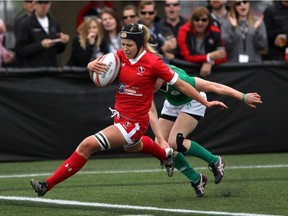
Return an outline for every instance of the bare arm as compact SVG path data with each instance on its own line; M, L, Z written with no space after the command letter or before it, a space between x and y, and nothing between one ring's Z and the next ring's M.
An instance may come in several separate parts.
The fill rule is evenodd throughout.
M155 140L157 144L164 148L169 147L169 145L165 140L162 134L159 123L158 119L158 115L156 107L154 101L152 101L152 104L149 112L150 124L152 130L155 136Z
M225 104L219 101L211 101L211 102L206 100L201 96L197 90L188 83L178 78L174 85L177 89L189 97L196 100L207 107L219 106L222 108L228 108Z
M258 93L247 93L245 94L235 89L230 87L223 84L218 83L209 81L196 77L195 76L196 84L196 89L200 91L207 92L213 92L217 94L229 96L239 100L241 100L246 103L249 107L253 108L257 108L255 104L262 104L261 97Z

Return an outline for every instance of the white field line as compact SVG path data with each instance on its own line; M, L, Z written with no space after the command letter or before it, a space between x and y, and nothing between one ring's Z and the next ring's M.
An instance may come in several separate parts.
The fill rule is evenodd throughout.
M277 216L275 215L260 214L244 213L222 212L214 211L200 211L196 210L178 209L160 208L156 207L142 206L122 205L114 204L99 203L89 202L84 202L68 200L51 199L41 198L20 197L16 196L0 196L0 200L21 201L54 204L63 205L81 206L96 207L108 208L121 209L143 210L152 211L170 212L177 213L189 213L213 215L220 215L225 216L223 215L236 216Z
M193 213L197 214L218 215L243 216L277 216L275 215L260 214L244 213L221 212L211 211L201 211L181 209L169 209L153 207L123 205L119 205L100 203L85 202L64 200L51 199L37 198L24 197L10 196L0 196L0 200L28 201L33 202L48 203L52 204L65 205L73 205L95 207L111 208L126 209L142 210L155 211L159 211L181 213ZM81 171L77 174L109 174L130 173L136 173L155 172L159 172L162 170L156 169L151 170L136 170L108 171ZM288 164L280 164L276 165L271 165L249 166L235 166L227 167L224 169L255 169L278 168L287 168ZM0 178L20 178L27 177L44 176L48 176L52 173L36 173L34 174L28 174L6 175L0 175ZM207 167L198 167L194 169L207 169Z
M83 175L92 174L117 174L136 173L143 173L158 172L162 172L162 170L160 169L147 169L145 170L120 170L100 171L80 171L76 174L85 174ZM279 168L287 168L288 166L288 164L280 164L276 165L264 165L244 166L230 166L225 167L225 170L230 169L260 169ZM0 179L9 178L21 178L30 177L45 176L49 176L53 173L27 173L23 174L4 175L0 175ZM195 167L196 170L202 170L207 169L207 167Z

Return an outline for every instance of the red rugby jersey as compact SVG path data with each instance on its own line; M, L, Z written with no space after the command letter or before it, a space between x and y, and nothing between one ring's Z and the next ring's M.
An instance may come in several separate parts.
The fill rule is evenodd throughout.
M118 50L116 54L120 57L121 63L121 67L118 78L120 83L116 96L115 109L122 115L129 118L139 121L145 120L146 121L150 119L148 113L150 109L152 100L154 96L154 88L157 78L160 78L171 84L171 85L175 83L178 76L175 72L166 65L161 58L149 52L145 51L136 59L127 59L124 54L122 50Z

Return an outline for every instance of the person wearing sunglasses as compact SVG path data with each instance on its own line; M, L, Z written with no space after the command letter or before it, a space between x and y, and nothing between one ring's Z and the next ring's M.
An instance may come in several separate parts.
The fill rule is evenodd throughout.
M194 9L191 17L190 21L183 25L179 30L177 40L180 54L183 59L187 61L201 65L200 72L200 76L205 77L211 75L212 65L214 64L218 64L222 63L226 61L226 53L225 49L224 44L221 37L220 29L212 24L212 19L209 10L205 7L200 6Z
M288 46L288 30L287 26L288 16L288 1L286 0L282 0L280 1L274 1L273 5L267 7L264 12L264 21L267 31L268 42L269 46L268 53L265 57L264 55L264 60L278 60L282 61L284 60L285 52Z
M139 2L139 15L140 19L139 23L143 24L148 27L151 33L151 36L149 42L153 45L155 49L162 57L165 62L166 62L170 61L165 57L164 53L169 52L170 52L177 47L177 42L175 37L169 38L165 38L162 34L161 29L159 24L155 22L157 15L156 5L155 1L151 0L143 0Z
M252 15L251 6L250 2L245 0L237 0L231 2L230 13L229 11L228 19L222 23L221 28L222 37L224 41L227 52L228 62L235 63L258 63L262 62L262 55L267 52L268 48L268 44L266 28L263 19L263 14L259 17L255 17Z
M136 6L132 4L129 4L124 6L122 11L123 23L124 26L129 25L127 24L137 23L139 22L138 11Z
M161 29L161 32L164 38L167 40L174 38L176 46L176 48L171 50L168 49L163 52L164 56L169 60L179 57L179 53L176 39L178 34L179 28L187 22L187 19L180 15L181 11L181 5L179 0L165 0L164 9L165 14L164 18L160 20L159 25Z

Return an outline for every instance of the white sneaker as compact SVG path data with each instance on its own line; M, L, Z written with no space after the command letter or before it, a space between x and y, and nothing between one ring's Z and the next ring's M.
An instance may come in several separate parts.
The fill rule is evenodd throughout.
M171 148L167 148L165 149L166 153L166 158L161 162L162 166L162 169L164 165L165 166L167 173L167 174L170 178L173 174L174 170L174 150Z

